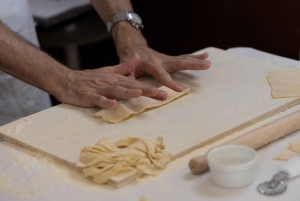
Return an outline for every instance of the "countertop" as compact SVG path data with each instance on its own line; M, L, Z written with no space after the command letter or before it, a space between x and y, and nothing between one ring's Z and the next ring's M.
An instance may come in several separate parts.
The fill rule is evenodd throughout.
M30 152L12 145L6 142L0 142L0 200L6 201L15 200L72 200L76 201L87 200L122 200L139 201L143 195L147 201L156 200L203 200L207 201L212 200L252 200L286 200L291 201L300 199L300 177L287 181L288 188L286 192L280 195L270 197L259 194L256 190L257 185L262 182L270 180L273 175L278 172L278 168L285 162L281 161L274 161L273 158L291 142L300 139L300 130L258 150L258 159L256 167L256 176L255 180L251 185L237 189L226 189L218 187L212 183L209 172L197 176L190 173L188 166L189 159L200 154L199 149L185 156L170 163L165 170L160 173L157 177L144 177L120 189L114 189L108 186L99 186L86 179L80 174L62 166L58 165L49 158L36 153ZM227 51L269 61L269 62L281 64L295 68L299 68L299 63L296 61L262 52L251 48L232 48Z

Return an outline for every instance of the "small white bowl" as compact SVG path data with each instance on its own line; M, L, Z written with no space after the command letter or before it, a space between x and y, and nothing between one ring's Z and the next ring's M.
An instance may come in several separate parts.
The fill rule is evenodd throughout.
M213 149L207 154L208 165L210 169L212 180L215 184L221 187L230 188L237 188L242 187L248 185L254 181L255 175L255 163L257 159L257 152L253 149L249 147L245 146L237 145L223 145L225 146L220 146Z

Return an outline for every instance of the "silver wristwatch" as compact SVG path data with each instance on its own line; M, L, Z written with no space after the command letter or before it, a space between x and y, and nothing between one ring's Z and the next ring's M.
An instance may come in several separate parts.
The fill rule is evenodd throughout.
M138 29L141 29L145 26L142 24L142 20L139 16L139 15L133 12L122 12L124 13L119 13L113 16L111 20L107 23L107 29L109 34L111 34L111 30L114 25L119 22L125 20L129 21L131 24L133 26Z

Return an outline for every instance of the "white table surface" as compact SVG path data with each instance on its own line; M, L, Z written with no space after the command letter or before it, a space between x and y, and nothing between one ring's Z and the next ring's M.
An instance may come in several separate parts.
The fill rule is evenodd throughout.
M258 151L258 159L256 167L256 180L249 186L237 189L226 189L215 186L210 179L210 172L198 176L191 174L188 168L188 163L191 157L199 155L199 149L181 158L174 161L168 165L167 169L163 171L156 178L150 177L142 178L120 189L113 189L107 186L99 186L86 179L80 174L62 166L56 164L50 159L22 149L5 142L0 142L0 201L21 200L70 200L74 201L91 200L122 200L139 201L142 195L149 201L168 200L203 200L207 201L226 200L248 201L261 200L277 200L292 201L300 200L300 177L287 181L288 187L287 191L283 194L270 197L258 194L256 188L258 184L264 181L270 180L273 174L277 173L279 166L284 162L271 160L277 153L287 147L288 143L292 142L300 138L300 130L263 148ZM249 48L232 48L227 51L235 53L266 60L270 62L283 64L295 68L299 68L299 62L269 54Z

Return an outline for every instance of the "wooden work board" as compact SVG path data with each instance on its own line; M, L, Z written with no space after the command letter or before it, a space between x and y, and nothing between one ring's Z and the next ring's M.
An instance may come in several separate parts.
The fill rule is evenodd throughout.
M57 162L79 171L75 164L79 158L80 150L85 146L95 145L101 138L106 137L113 142L126 137L133 137L148 138L154 140L160 135L164 138L167 151L173 154L173 159L180 157L194 150L219 140L234 133L259 122L300 103L299 98L272 99L271 92L266 76L269 71L290 70L290 68L243 56L229 53L223 50L215 48L207 48L194 54L209 52L209 59L212 63L210 69L203 71L185 71L172 74L174 80L184 88L191 88L191 93L162 107L150 110L118 124L110 124L94 117L93 113L100 109L87 109L64 104L59 105L0 127L0 138L30 150L43 152L54 158ZM140 80L155 86L161 86L152 77L145 77ZM109 182L118 187L122 181L114 181Z

